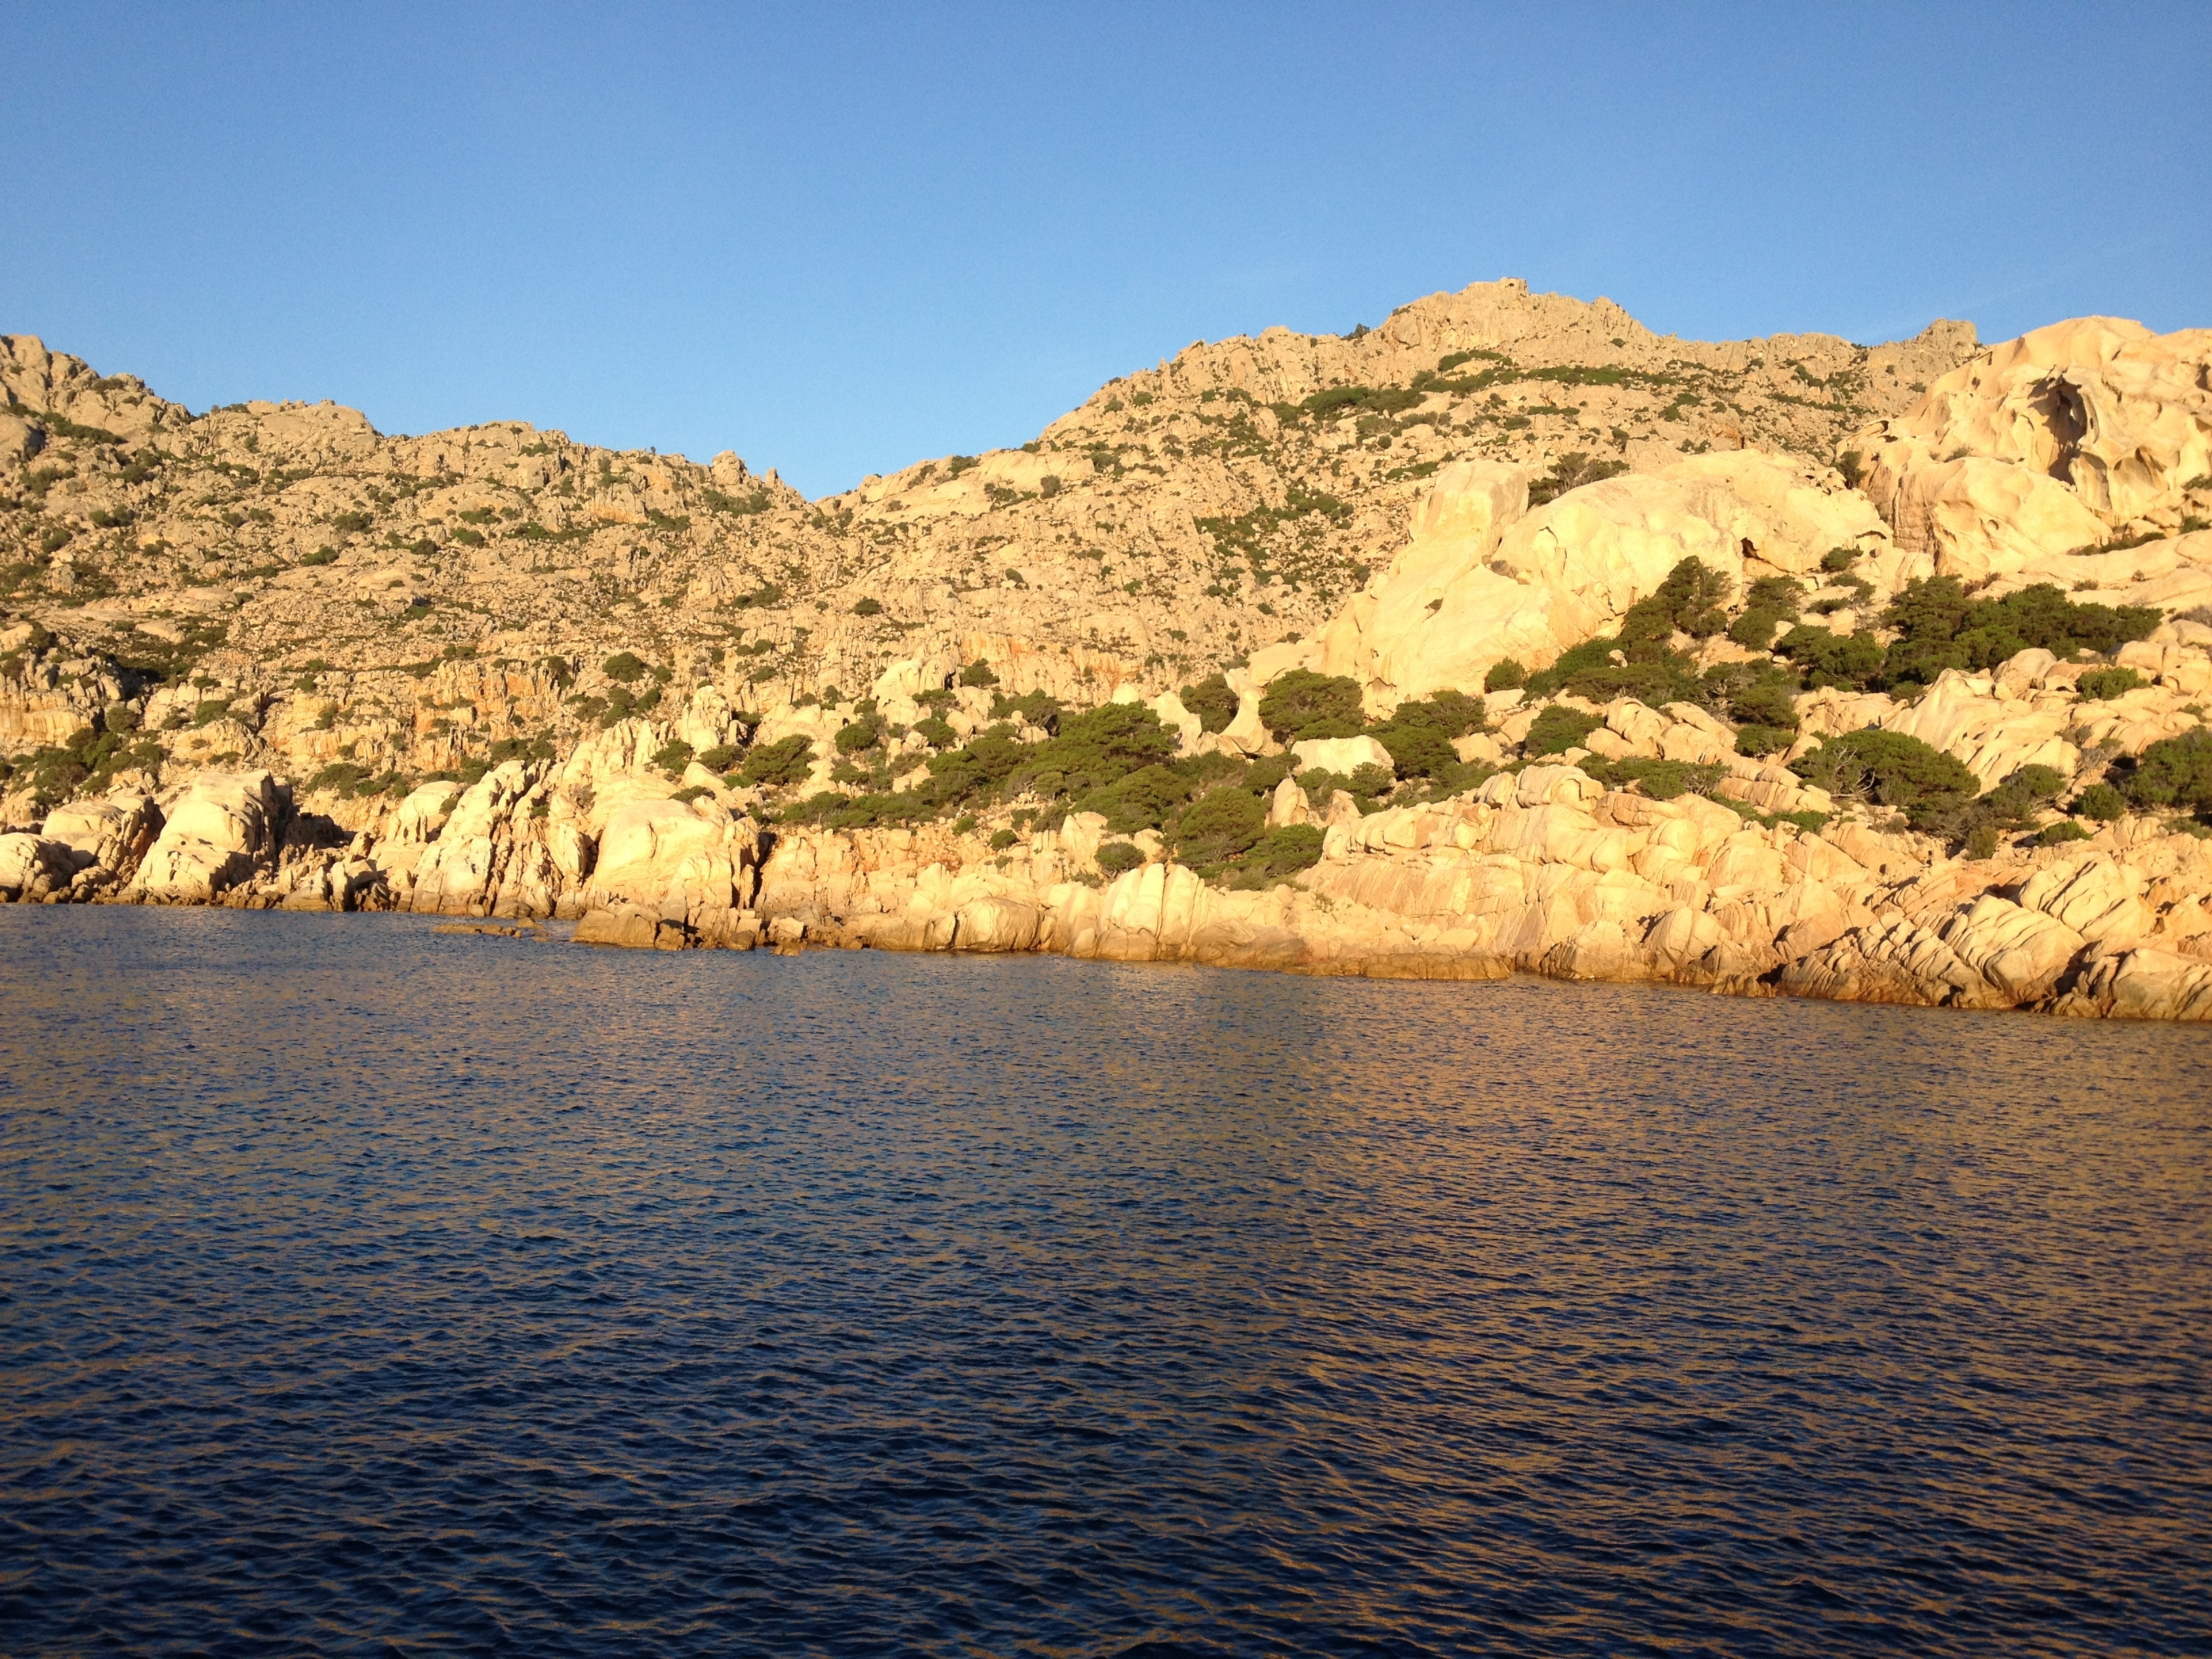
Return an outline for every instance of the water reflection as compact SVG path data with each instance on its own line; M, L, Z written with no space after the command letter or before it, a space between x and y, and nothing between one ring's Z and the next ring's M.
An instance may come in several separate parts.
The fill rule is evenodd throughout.
M1413 1652L2203 1650L2206 1406L2208 1039L2199 1032L1531 984L1383 984L1040 961L621 955L432 934L408 919L36 909L0 912L10 1521L0 1620L9 1651L412 1645L439 1651Z

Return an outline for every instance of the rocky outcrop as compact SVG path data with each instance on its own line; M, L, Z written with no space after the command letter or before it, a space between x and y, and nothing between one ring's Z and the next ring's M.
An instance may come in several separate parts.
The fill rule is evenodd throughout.
M2159 1018L2203 1018L2192 969L2160 968L2163 1001L2153 1000L2146 975L2164 959L2212 966L2212 847L2123 825L2088 844L1975 864L1944 856L1936 843L1846 817L1817 833L1747 821L1741 811L1693 794L1667 802L1604 788L1572 766L1536 766L1431 807L1383 811L1330 827L1323 861L1292 882L1252 892L1210 886L1187 868L1159 860L1103 882L1090 859L1097 833L1072 820L994 858L975 839L911 831L803 832L779 838L762 874L762 929L791 942L911 951L1040 951L1107 961L1165 961L1385 977L1485 978L1517 970L1561 978L1669 982L1725 991L1984 1009L2027 1007L2086 1015L2167 1008ZM641 927L635 942L669 942Z
M1972 580L2018 574L2078 549L2090 550L2128 528L2170 532L2181 528L2185 489L2212 471L2212 329L2160 335L2130 320L2092 317L2052 325L1983 352L1934 381L1918 404L1865 434L1869 494L1907 552L1929 556L1939 573Z
M131 892L154 903L207 904L273 865L282 832L282 817L290 806L290 790L265 772L202 774L169 809L160 834L139 865L131 884Z
M58 902L67 897L76 866L66 845L29 832L0 833L0 898L23 903Z
M1519 469L1485 461L1462 462L1447 470L1414 516L1408 544L1313 641L1255 653L1251 674L1261 684L1294 666L1352 678L1383 706L1442 687L1479 691L1487 670L1504 658L1540 668L1570 646L1607 629L1685 558L1694 557L1740 586L1764 575L1807 574L1838 546L1864 554L1863 568L1885 589L1931 568L1893 551L1886 526L1868 501L1831 471L1779 456L1749 450L1683 459L1653 473L1623 476L1573 489L1534 511L1526 510L1528 476Z

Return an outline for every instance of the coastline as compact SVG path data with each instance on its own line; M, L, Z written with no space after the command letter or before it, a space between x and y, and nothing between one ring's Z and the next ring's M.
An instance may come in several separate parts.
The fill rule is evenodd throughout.
M574 921L575 942L629 948L850 948L1174 963L1368 978L1487 980L1517 973L1558 980L1668 984L1723 994L2191 1022L2212 1019L2212 843L2133 819L2081 841L1976 860L1943 856L1940 842L1844 815L1814 831L1689 794L1668 801L1604 787L1572 765L1533 765L1450 799L1328 821L1321 860L1288 880L1241 890L1220 886L1161 856L1115 875L1098 868L1103 820L1082 813L997 848L981 826L847 830L768 828L708 793L680 800L651 772L599 773L591 811L576 813L575 769L594 761L589 749L564 763L508 762L428 813L413 799L337 845L329 819L293 809L290 788L266 773L202 775L166 811L148 798L82 805L63 833L0 836L0 894L22 902L157 903L325 911L396 911L505 926L544 917Z

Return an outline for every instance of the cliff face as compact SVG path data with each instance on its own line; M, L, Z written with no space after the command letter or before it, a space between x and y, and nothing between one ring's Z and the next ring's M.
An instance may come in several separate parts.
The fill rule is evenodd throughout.
M0 351L0 532L12 542L0 646L0 896L568 917L600 943L1030 951L1340 973L1644 978L1753 992L2168 1018L2212 1013L2204 708L2212 697L2212 334L2082 319L1981 352L1962 324L1872 350L1818 336L1713 345L1656 338L1622 313L1502 283L1416 302L1356 338L1267 334L1206 345L1107 386L1022 450L922 463L814 504L740 462L605 453L515 423L393 439L337 407L252 404L198 416L18 337ZM1295 671L1351 698L1300 730L1262 696ZM1901 754L1956 800L1940 815L1869 761ZM1128 717L1063 742L1063 715L1120 704Z

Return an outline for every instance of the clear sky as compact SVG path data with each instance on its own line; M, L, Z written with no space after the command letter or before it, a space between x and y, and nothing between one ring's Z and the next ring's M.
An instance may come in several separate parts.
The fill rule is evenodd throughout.
M395 432L519 417L598 443L742 456L818 495L926 456L1019 443L1108 379L1205 339L1284 325L1339 332L1422 295L1507 275L1585 299L1608 295L1656 330L1710 338L1816 329L1870 343L1963 316L1994 339L2064 316L2103 311L2167 328L2212 325L2212 6L975 5L958 6L16 5L0 8L6 167L0 189L0 331L30 333L198 408L252 397L337 398Z

